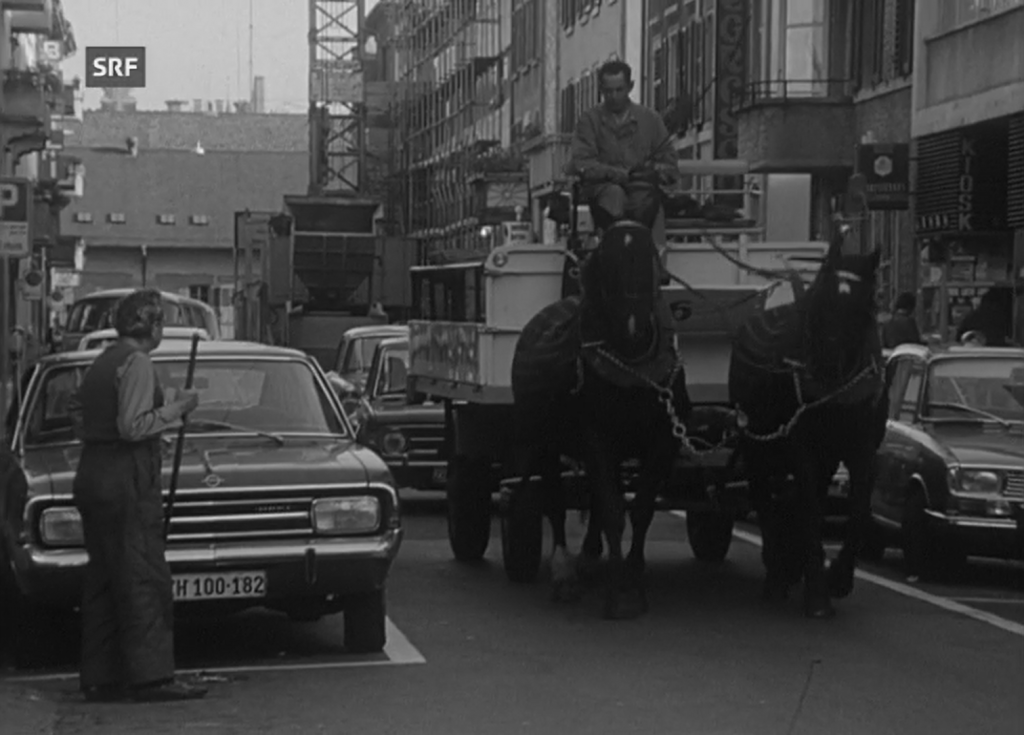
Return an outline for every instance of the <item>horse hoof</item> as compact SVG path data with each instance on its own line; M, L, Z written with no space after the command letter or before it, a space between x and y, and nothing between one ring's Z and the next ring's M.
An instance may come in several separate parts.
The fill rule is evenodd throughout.
M815 600L805 602L805 616L812 619L825 620L833 618L836 614L836 610L829 600Z

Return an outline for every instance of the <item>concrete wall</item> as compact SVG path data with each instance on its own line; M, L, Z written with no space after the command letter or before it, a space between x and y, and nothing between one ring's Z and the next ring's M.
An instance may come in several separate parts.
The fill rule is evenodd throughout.
M959 26L949 29L952 5L961 4L958 0L917 0L916 9L913 136L919 137L1015 113L1024 110L1024 5L982 17L967 18Z

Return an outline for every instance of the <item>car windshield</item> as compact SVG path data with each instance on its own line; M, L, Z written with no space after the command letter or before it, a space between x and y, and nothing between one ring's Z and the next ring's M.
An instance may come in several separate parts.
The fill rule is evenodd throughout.
M372 362L373 356L378 345L383 341L384 337L359 337L351 340L348 344L339 373L343 375L355 372L365 372L369 370Z
M313 370L305 362L255 359L200 359L196 366L194 385L199 394L200 406L189 416L196 421L190 431L231 433L246 430L256 433L346 435L347 431L326 394L316 380ZM48 370L41 383L24 428L25 446L75 442L69 407L71 399L80 385L87 366L56 366ZM162 388L180 388L184 386L187 370L187 359L161 359L157 356L154 361Z
M376 385L376 395L393 395L406 393L409 354L407 349L392 349L382 353L382 363Z
M75 303L71 308L67 323L67 331L74 333L90 332L114 327L112 322L114 309L121 297L103 297L86 299ZM163 306L165 326L195 326L206 327L205 323L193 324L184 311L178 304L164 301Z
M927 383L924 416L934 419L968 419L972 417L978 420L1024 421L1024 371L1019 360L999 357L940 359L931 366Z

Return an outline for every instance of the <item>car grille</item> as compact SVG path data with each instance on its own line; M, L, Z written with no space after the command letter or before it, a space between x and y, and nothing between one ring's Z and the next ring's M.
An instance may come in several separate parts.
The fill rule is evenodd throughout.
M400 430L405 436L408 442L406 451L408 462L434 462L441 461L443 452L444 427L441 423L437 425L397 425L389 428Z
M1007 473L1006 484L1004 491L1004 496L1010 499L1017 500L1024 500L1024 471L1012 471Z
M314 534L310 509L315 498L336 497L342 492L349 490L357 494L366 494L365 486L360 488L336 487L300 488L271 487L196 489L183 490L176 494L169 535L169 541L194 542L269 539L307 538ZM379 494L370 488L370 494Z

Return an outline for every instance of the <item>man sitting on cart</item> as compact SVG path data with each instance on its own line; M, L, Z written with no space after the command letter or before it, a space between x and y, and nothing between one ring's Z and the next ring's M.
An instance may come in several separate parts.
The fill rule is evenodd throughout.
M664 121L655 111L631 101L630 94L634 85L631 67L623 61L606 62L598 71L599 89L604 102L581 114L573 137L569 173L580 177L583 185L582 197L589 203L596 227L604 231L614 222L625 218L641 222L651 228L655 243L660 246L666 244L664 213L655 187L679 179L677 156Z

